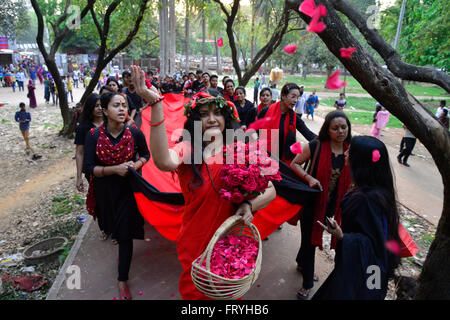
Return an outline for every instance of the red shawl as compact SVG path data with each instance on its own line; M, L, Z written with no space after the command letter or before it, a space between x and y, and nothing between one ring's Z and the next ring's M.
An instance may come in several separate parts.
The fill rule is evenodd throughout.
M96 147L96 154L100 162L108 166L117 165L123 163L132 159L134 151L134 140L129 127L126 127L121 140L114 146L106 134L104 124L99 127L90 129L90 134L95 135L95 130L99 129L99 135ZM90 178L88 192L86 202L88 213L96 217L97 213L93 182L94 175L93 172Z
M317 169L316 179L320 182L324 190L317 196L314 209L314 216L311 241L312 245L317 246L322 250L322 240L323 228L315 221L320 221L324 223L328 199L328 191L332 168L332 161L331 146L329 141L323 141L321 145ZM349 167L344 165L343 170L341 171L338 184L336 209L335 211L334 218L340 226L341 224L341 210L340 203L343 196L344 196L351 184L350 172ZM331 249L336 247L336 241L335 237L332 237ZM344 153L348 148L348 143L344 141Z
M281 111L281 102L279 101L270 106L264 118L270 119L264 123L264 127L262 129L268 129L267 136L267 148L269 152L271 152L272 144L271 134L270 129L280 129ZM291 113L287 111L286 116L284 123L284 135L283 139L286 140L287 135L290 130L294 131L295 135L296 125L296 119L295 112L293 113L294 117L291 127L289 124L291 119L290 120ZM278 140L276 140L273 147L278 146ZM280 154L284 154L283 153L280 149ZM281 157L285 162L287 161Z
M267 106L264 106L261 102L257 107L257 111L258 115L259 113L262 109L266 107Z

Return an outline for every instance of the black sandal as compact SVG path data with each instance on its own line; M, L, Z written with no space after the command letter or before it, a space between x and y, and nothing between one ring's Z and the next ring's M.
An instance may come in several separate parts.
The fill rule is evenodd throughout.
M302 288L301 289L297 291L297 298L300 300L308 300L309 292L310 294L310 289L306 289Z

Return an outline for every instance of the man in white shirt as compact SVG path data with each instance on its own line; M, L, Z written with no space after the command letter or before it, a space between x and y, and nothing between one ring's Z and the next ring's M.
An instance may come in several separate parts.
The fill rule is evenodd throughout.
M445 100L441 100L440 102L440 106L437 109L435 116L439 119L439 118L442 114L443 113L443 109L446 105L446 101Z
M300 115L300 119L302 116L304 112L305 114L305 105L307 97L306 93L304 91L304 86L300 86L300 95L299 97L296 105L295 108L296 113Z
M16 78L18 84L19 90L20 91L24 91L24 83L26 79L25 77L25 73L24 73L23 69L20 69L18 73L17 71Z

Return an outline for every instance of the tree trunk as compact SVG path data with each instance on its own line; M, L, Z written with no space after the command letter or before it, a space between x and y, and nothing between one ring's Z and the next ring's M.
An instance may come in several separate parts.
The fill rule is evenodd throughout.
M217 37L215 37L215 46L216 56L217 70L217 75L222 75L222 68L221 59L220 50L217 43Z
M185 28L185 47L186 67L186 73L189 73L190 69L189 57L190 37L190 26L189 15L190 17L189 8L189 2L190 1L186 0L185 5L186 5L186 9Z
M424 264L420 279L419 289L416 299L450 299L450 173L450 136L448 130L442 126L433 114L417 100L406 91L396 77L400 75L402 79L421 79L426 82L437 83L446 90L450 87L450 83L446 74L406 64L398 58L393 58L392 54L383 56L392 49L376 31L368 29L364 19L346 0L334 1L332 5L322 0L318 0L316 4L324 4L327 8L327 15L324 19L325 24L334 28L326 28L319 36L329 49L370 95L378 101L403 123L421 142L431 154L442 177L444 186L444 206L435 237ZM366 51L352 35L338 15L333 6L345 15L355 24L371 46L381 55L392 64L389 68L393 73L383 69L379 63ZM340 58L340 47L357 47L351 59ZM289 1L292 5L292 9L297 11L301 0L296 1ZM310 17L299 13L300 17L309 24Z
M161 79L165 77L167 66L166 67L167 57L166 48L167 30L165 22L166 22L165 15L165 6L166 0L160 0L161 5L159 8L159 19L160 41L160 71L159 71Z
M169 18L170 40L170 48L169 53L170 51L169 64L169 74L171 75L175 73L176 67L175 59L176 53L176 25L175 4L175 0L169 0L170 20Z
M206 23L205 12L203 8L202 13L202 69L205 73L206 69L206 42L205 44L206 36Z
M255 27L255 20L256 10L255 5L252 1L251 5L252 7L252 11L251 30L251 49L250 60L252 61L254 57L255 53L255 37L254 33Z

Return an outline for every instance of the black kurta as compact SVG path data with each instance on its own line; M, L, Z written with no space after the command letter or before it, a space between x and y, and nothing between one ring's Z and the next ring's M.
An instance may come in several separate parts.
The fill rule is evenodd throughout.
M241 106L237 101L233 101L239 114L239 119L241 120L240 125L244 125L248 128L249 125L255 121L257 113L257 110L254 105L250 101L246 99L245 102L244 106Z
M84 159L84 166L86 173L92 175L94 179L94 192L98 211L99 219L100 228L107 234L112 234L112 238L117 239L118 241L134 239L143 239L144 235L143 226L144 222L143 218L139 212L137 206L128 177L122 177L116 174L103 177L95 177L93 171L95 166L106 166L98 158L96 154L96 148L98 137L89 133L86 135ZM134 142L134 149L133 162L138 159L137 155L148 160L150 159L150 154L146 142L144 134L139 130L129 126ZM123 138L124 129L116 139L110 134L105 125L105 131L112 144L115 145Z
M342 212L342 227L344 235L343 240L337 243L335 262L335 268L314 296L313 299L322 300L356 300L383 300L386 296L388 280L388 270L392 257L385 248L386 236L386 219L383 219L383 213L378 204L368 198L368 196L360 191L356 190L345 195L341 202ZM376 275L375 268L379 268L379 287L377 287Z

